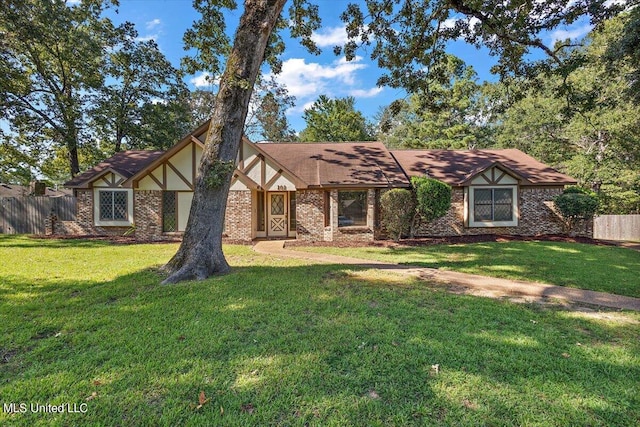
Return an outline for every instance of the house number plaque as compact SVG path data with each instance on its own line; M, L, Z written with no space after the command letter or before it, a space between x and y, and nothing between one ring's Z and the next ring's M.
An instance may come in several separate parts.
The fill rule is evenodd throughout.
M277 190L281 191L285 191L287 190L287 186L285 185L278 185L277 188Z

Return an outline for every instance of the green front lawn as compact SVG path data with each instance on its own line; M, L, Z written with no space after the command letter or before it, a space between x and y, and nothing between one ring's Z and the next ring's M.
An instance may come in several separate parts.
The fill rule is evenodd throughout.
M606 292L635 297L640 297L640 252L619 247L572 243L535 241L511 241L413 247L392 247L388 248L372 247L348 248L348 255L353 257L450 270L495 277L541 282L555 285ZM327 247L294 247L298 250L344 255L347 251L343 248Z
M156 269L178 248L173 244L119 246L92 242L44 241L2 236L0 247L0 425L32 426L37 425L243 425L380 425L636 425L640 417L640 313L565 311L557 308L449 294L438 287L381 272L334 265L307 265L302 261L273 259L241 246L225 247L233 273L196 283L161 287ZM86 413L4 413L7 404L86 404ZM206 401L198 408L201 391Z

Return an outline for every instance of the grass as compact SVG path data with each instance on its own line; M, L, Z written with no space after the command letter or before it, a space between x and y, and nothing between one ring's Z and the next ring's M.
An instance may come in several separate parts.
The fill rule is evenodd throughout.
M156 270L177 248L171 244L121 246L89 242L41 241L18 237L0 237L0 403L86 404L86 413L0 413L0 424L23 426L52 425L177 425L198 426L295 425L379 425L636 425L640 417L640 314L621 312L578 312L446 293L437 287L372 270L361 270L335 265L308 265L296 260L281 260L253 253L248 247L226 246L227 257L234 268L232 274L197 282L162 287ZM198 408L200 392L208 400Z
M412 265L450 270L487 276L541 282L561 286L605 292L634 297L640 297L640 252L619 247L572 243L535 241L513 242L492 242L469 244L440 245L417 247L391 247L387 248L373 247L349 248L349 256ZM345 249L331 247L297 247L293 249L334 254L345 254Z

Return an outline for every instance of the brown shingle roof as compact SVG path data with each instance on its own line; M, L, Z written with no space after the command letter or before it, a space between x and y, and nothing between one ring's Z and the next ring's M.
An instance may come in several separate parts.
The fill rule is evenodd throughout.
M383 144L379 142L346 142L342 143L264 143L256 144L258 148L303 182L308 187L333 187L340 186L347 187L351 186L370 187L406 186L410 184L405 175Z
M523 185L566 185L575 184L576 180L569 176L561 173L517 149L503 149L499 150L395 150L391 152L394 157L408 176L421 176L428 172L428 176L439 180L454 186L463 185L474 176L495 164L502 165L517 176Z
M105 160L94 167L78 175L64 184L65 187L72 188L87 188L88 184L101 176L108 171L114 171L125 178L129 178L149 164L164 153L163 151L139 150L130 150L117 153L113 156Z

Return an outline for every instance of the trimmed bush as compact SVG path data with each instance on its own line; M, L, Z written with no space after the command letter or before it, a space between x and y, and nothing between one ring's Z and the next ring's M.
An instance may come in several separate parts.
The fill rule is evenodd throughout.
M592 192L588 190L584 190L577 187L568 187L563 193L554 199L554 207L558 210L565 221L568 233L574 229L577 221L591 220L596 213L599 205L599 201L596 195Z
M452 191L449 185L435 179L423 177L413 177L411 181L416 194L418 212L423 220L430 222L443 216L448 212L451 206L451 199Z
M380 198L382 218L382 223L393 240L398 241L402 236L409 233L414 216L416 203L412 192L406 189L393 189L384 193Z

